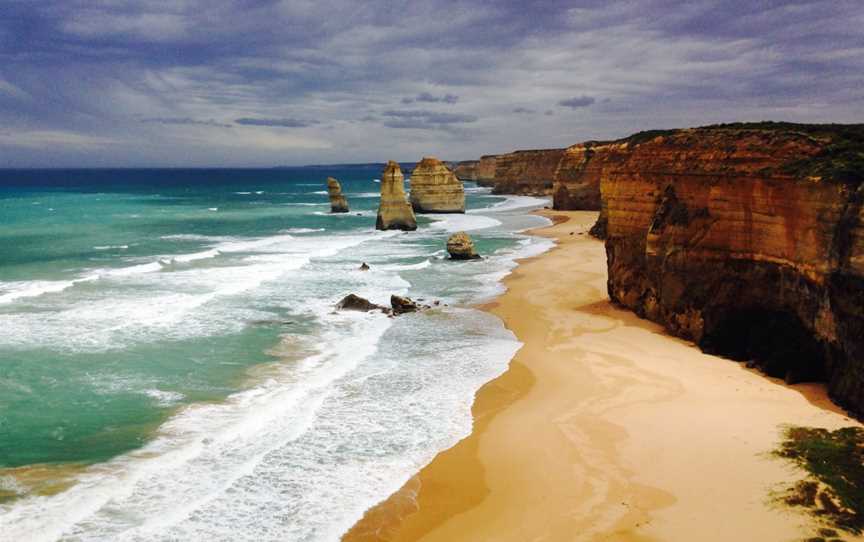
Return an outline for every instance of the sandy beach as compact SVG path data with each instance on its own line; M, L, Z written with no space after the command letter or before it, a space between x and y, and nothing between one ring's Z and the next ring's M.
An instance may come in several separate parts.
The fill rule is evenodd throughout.
M524 261L506 281L508 291L487 309L499 316L524 344L505 374L484 386L474 399L474 432L452 448L441 453L396 494L373 509L343 539L349 541L479 541L602 540L625 541L670 540L800 540L814 535L817 525L809 515L777 505L771 494L804 475L771 455L786 424L835 428L857 424L829 401L821 384L786 385L731 361L701 353L695 346L664 334L662 328L610 305L606 292L606 258L603 243L587 235L597 213L545 211L557 224L536 233L556 239L559 246L542 256Z

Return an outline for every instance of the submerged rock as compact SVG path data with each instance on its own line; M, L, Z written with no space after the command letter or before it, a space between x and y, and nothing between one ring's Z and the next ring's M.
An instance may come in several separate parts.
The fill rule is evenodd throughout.
M448 238L446 245L447 251L452 259L457 260L463 260L478 259L482 257L476 253L473 241L467 233L463 232L457 232Z
M332 177L328 177L327 182L328 193L331 206L331 213L345 213L349 212L349 208L347 200L342 194L341 190L341 186L338 180Z
M394 315L397 315L408 312L416 312L421 308L418 304L409 298L395 295L391 295L391 307Z
M465 213L465 197L463 185L452 171L437 158L429 156L422 159L411 173L411 182L410 201L414 211L418 213Z
M416 218L411 206L407 201L404 186L404 178L399 164L389 160L382 174L381 183L381 195L376 224L376 230L391 230L396 229L408 231L417 230Z
M388 308L373 303L366 299L354 294L349 294L336 304L336 310L343 310L367 312L374 310L384 310Z

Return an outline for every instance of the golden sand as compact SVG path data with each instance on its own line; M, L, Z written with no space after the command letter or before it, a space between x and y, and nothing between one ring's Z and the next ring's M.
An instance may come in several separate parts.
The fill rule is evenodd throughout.
M506 281L508 291L487 309L499 316L524 344L505 374L479 389L474 403L474 433L442 453L393 496L372 509L343 539L347 541L535 541L600 540L625 541L800 540L815 534L812 517L775 505L770 493L804 475L771 455L785 423L832 428L857 424L829 402L821 385L788 386L727 360L703 354L693 345L665 335L660 327L610 305L606 292L606 266L604 244L586 235L597 214L589 212L553 212L556 225L536 233L557 239L559 245L547 254L524 261Z

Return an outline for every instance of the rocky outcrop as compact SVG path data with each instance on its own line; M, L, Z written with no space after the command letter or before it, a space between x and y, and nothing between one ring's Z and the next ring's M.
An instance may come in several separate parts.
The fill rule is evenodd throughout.
M368 312L374 310L389 310L385 307L371 302L370 301L355 294L349 294L336 304L336 310Z
M768 374L791 381L825 379L832 398L858 416L864 415L864 168L864 125L799 125L763 123L644 133L606 145L599 175L603 204L600 220L605 223L609 296L613 301L665 326L671 333L698 343L704 350L753 363Z
M328 194L331 206L331 213L345 213L349 212L349 208L347 200L342 194L341 190L341 186L338 180L332 177L327 177L327 184Z
M416 219L411 204L407 201L404 186L404 178L399 164L390 160L386 165L381 177L381 195L376 224L376 230L391 230L396 229L410 231L417 230Z
M567 148L563 154L554 175L553 192L553 209L560 210L599 210L601 206L600 187L600 181L607 164L608 151L613 147L608 143L588 141Z
M493 193L498 194L512 194L544 196L552 193L555 176L560 162L566 149L545 149L543 150L520 150L510 153L497 156L495 160L495 171Z
M473 241L467 233L463 232L457 232L449 237L446 244L447 251L451 259L458 260L467 260L480 258L475 249Z
M480 158L476 171L476 181L479 186L485 186L487 187L494 186L495 180L495 175L497 159L498 155L485 155Z
M464 181L478 181L477 175L480 162L479 160L470 160L468 161L462 161L457 163L453 171L458 179Z
M391 295L391 308L394 315L398 315L409 312L415 312L423 308L430 308L427 306L421 306L409 298L395 295Z
M465 213L465 197L463 185L452 172L438 159L430 156L422 159L411 173L411 180L410 201L415 213Z

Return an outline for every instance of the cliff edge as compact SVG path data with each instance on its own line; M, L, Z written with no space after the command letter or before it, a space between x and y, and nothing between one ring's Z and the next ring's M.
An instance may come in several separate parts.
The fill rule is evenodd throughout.
M705 351L751 362L769 375L792 381L826 380L831 398L858 416L864 415L864 214L864 125L799 125L784 123L722 125L695 129L647 132L604 145L599 176L603 205L600 222L605 227L609 276L608 290L611 300L665 326L673 334L694 341Z

